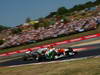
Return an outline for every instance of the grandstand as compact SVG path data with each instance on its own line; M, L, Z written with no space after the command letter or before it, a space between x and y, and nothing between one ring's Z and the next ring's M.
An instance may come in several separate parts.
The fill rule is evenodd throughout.
M99 6L94 6L90 8L85 8L84 10L76 11L69 16L66 16L62 15L48 18L40 19L34 23L33 19L31 22L23 24L24 25L16 26L15 29L17 30L15 30L11 28L11 29L4 30L0 33L2 33L6 32L6 36L3 37L4 43L0 45L0 48L6 48L10 47L17 46L25 44L34 43L38 41L45 40L49 38L49 39L52 38L56 38L62 35L68 36L69 35L74 33L78 33L87 31L96 29L100 23L100 12L99 14L100 10L99 11L100 7L100 6L98 5Z

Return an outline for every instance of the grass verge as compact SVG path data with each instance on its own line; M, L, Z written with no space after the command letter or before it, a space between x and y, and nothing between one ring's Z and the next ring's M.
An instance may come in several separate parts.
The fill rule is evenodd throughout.
M61 37L48 40L47 40L40 42L30 44L24 45L19 46L5 49L0 50L0 53L3 53L13 51L24 49L38 46L52 43L56 42L65 41L63 40L68 40L80 37L94 34L99 33L100 33L100 26L95 30L93 30L81 33L71 35L67 36L65 36Z
M34 65L36 64L31 65L16 67L2 68L0 68L0 75L100 75L100 62L99 64L100 60L100 57L96 58L91 58L80 60L71 61L67 62L59 62L46 64L42 64Z

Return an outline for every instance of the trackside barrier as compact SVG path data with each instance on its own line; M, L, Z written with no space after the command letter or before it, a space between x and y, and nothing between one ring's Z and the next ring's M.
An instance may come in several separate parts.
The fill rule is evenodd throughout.
M84 40L90 39L93 38L100 37L100 33L92 35L91 35L80 37L75 39L67 40L60 42L58 42L54 43L41 46L30 48L25 49L11 52L0 54L0 56L7 56L19 53L23 53L27 51L30 51L35 50L41 48L43 48L51 46L55 46L63 44L66 44L79 41ZM76 48L76 50L77 50L77 49Z

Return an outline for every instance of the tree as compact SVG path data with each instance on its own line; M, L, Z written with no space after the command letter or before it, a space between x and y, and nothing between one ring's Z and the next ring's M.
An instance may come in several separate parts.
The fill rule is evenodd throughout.
M84 6L79 4L80 5L76 5L72 8L71 9L72 12L75 11L83 10L84 8Z
M95 5L99 5L100 4L100 0L96 0L94 3Z
M23 31L19 28L13 28L12 31L13 34L18 34Z
M46 17L46 18L50 18L56 15L56 12L49 12L51 13L47 16Z
M3 30L8 29L11 28L3 25L0 25L0 32Z
M39 27L39 23L37 23L33 25L34 29L38 29Z
M94 3L90 1L88 2L85 4L84 3L85 8L89 8L94 6Z
M59 15L63 15L68 12L68 11L69 10L64 7L60 7L59 9L58 7L57 14Z
M31 18L26 18L26 21L24 22L28 23L31 22Z
M1 46L4 42L4 40L0 40L0 44Z

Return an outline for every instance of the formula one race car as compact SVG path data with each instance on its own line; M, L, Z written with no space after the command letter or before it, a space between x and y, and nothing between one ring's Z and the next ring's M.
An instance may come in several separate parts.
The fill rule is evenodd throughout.
M58 48L60 49L52 48L44 48L34 51L27 51L23 57L23 59L24 61L29 60L41 61L50 60L58 59L59 58L69 56L73 56L77 54L77 52L76 51L72 51L74 50L70 47L66 49Z

